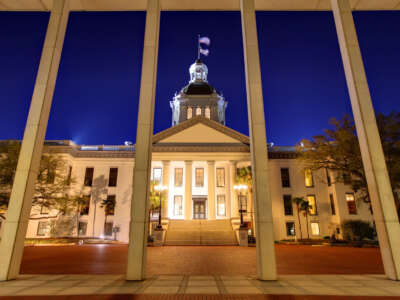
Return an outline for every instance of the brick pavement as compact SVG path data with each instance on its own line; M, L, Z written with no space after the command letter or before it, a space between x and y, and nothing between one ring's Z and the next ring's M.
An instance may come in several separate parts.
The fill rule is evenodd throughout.
M150 276L158 274L171 275L177 274L184 275L256 275L256 259L254 247L206 246L169 246L167 247L148 247L148 255L147 274ZM124 274L126 266L127 245L85 245L83 246L55 246L26 247L24 253L21 269L21 274ZM379 249L375 248L362 248L340 247L282 245L276 245L277 266L278 274L383 274L383 269Z

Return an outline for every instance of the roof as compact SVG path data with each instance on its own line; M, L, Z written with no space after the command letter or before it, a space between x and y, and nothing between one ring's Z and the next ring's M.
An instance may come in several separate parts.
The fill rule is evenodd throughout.
M73 11L119 11L146 10L146 0L81 0L70 0L70 6ZM161 10L240 10L240 4L239 0L189 0L161 0ZM255 10L330 10L330 0L255 0ZM23 11L49 11L52 7L52 0L0 0L0 10ZM354 10L400 10L400 0L350 0L351 5Z
M188 95L209 95L213 94L214 90L214 89L211 85L206 82L193 82L189 84L182 89L183 92Z

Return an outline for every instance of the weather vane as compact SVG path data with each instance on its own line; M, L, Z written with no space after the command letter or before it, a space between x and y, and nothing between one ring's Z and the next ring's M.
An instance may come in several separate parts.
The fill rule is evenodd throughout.
M208 56L209 52L209 50L207 49L203 49L201 46L201 44L204 44L208 46L210 45L210 38L206 37L200 37L200 35L198 35L198 59L200 59L200 55L202 54L203 55Z

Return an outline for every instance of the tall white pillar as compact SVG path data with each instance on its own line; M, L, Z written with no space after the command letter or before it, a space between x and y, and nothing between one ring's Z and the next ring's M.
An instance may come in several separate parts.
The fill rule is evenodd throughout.
M253 193L255 217L255 229L258 234L256 247L257 257L257 272L259 280L277 280L273 230L272 208L268 175L268 161L266 135L262 89L258 43L257 31L254 0L240 0L242 28L246 80L247 100L250 137L250 142L253 182Z
M238 206L238 202L234 188L235 183L236 169L237 162L235 161L230 161L229 164L229 185L230 183L229 190L231 206L231 218L239 218Z
M170 161L162 161L163 169L163 179L162 181L164 186L168 187L168 189L164 192L165 194L165 201L163 201L162 206L162 218L168 218L168 210L169 200L170 172Z
M216 218L216 213L215 192L215 161L208 161L208 189L208 219L213 220L217 219Z
M15 279L19 272L24 246L24 242L30 215L35 182L36 182L49 115L54 91L65 34L68 21L69 9L67 0L54 0L54 2L49 21L34 89L17 167L9 205L0 245L0 281Z
M400 227L394 202L393 194L387 170L386 164L376 121L359 45L349 0L331 0L332 7L339 41L348 88L359 141L363 163L368 185L368 189L374 214L384 268L387 276L391 279L396 280L400 280Z
M151 166L151 158L155 96L157 67L160 15L160 7L159 0L147 0L146 20L144 42L141 81L138 118L135 151L136 155L134 173L130 228L126 280L145 280L146 254L148 227L148 206L149 186Z
M184 202L185 200L184 209L184 219L186 220L190 220L192 215L192 206L193 208L192 199L192 161L185 161L185 195Z

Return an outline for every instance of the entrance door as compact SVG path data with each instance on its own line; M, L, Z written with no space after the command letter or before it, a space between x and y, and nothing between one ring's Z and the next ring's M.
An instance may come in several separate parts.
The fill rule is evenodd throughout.
M206 219L206 199L202 198L198 198L200 199L193 199L193 219Z

